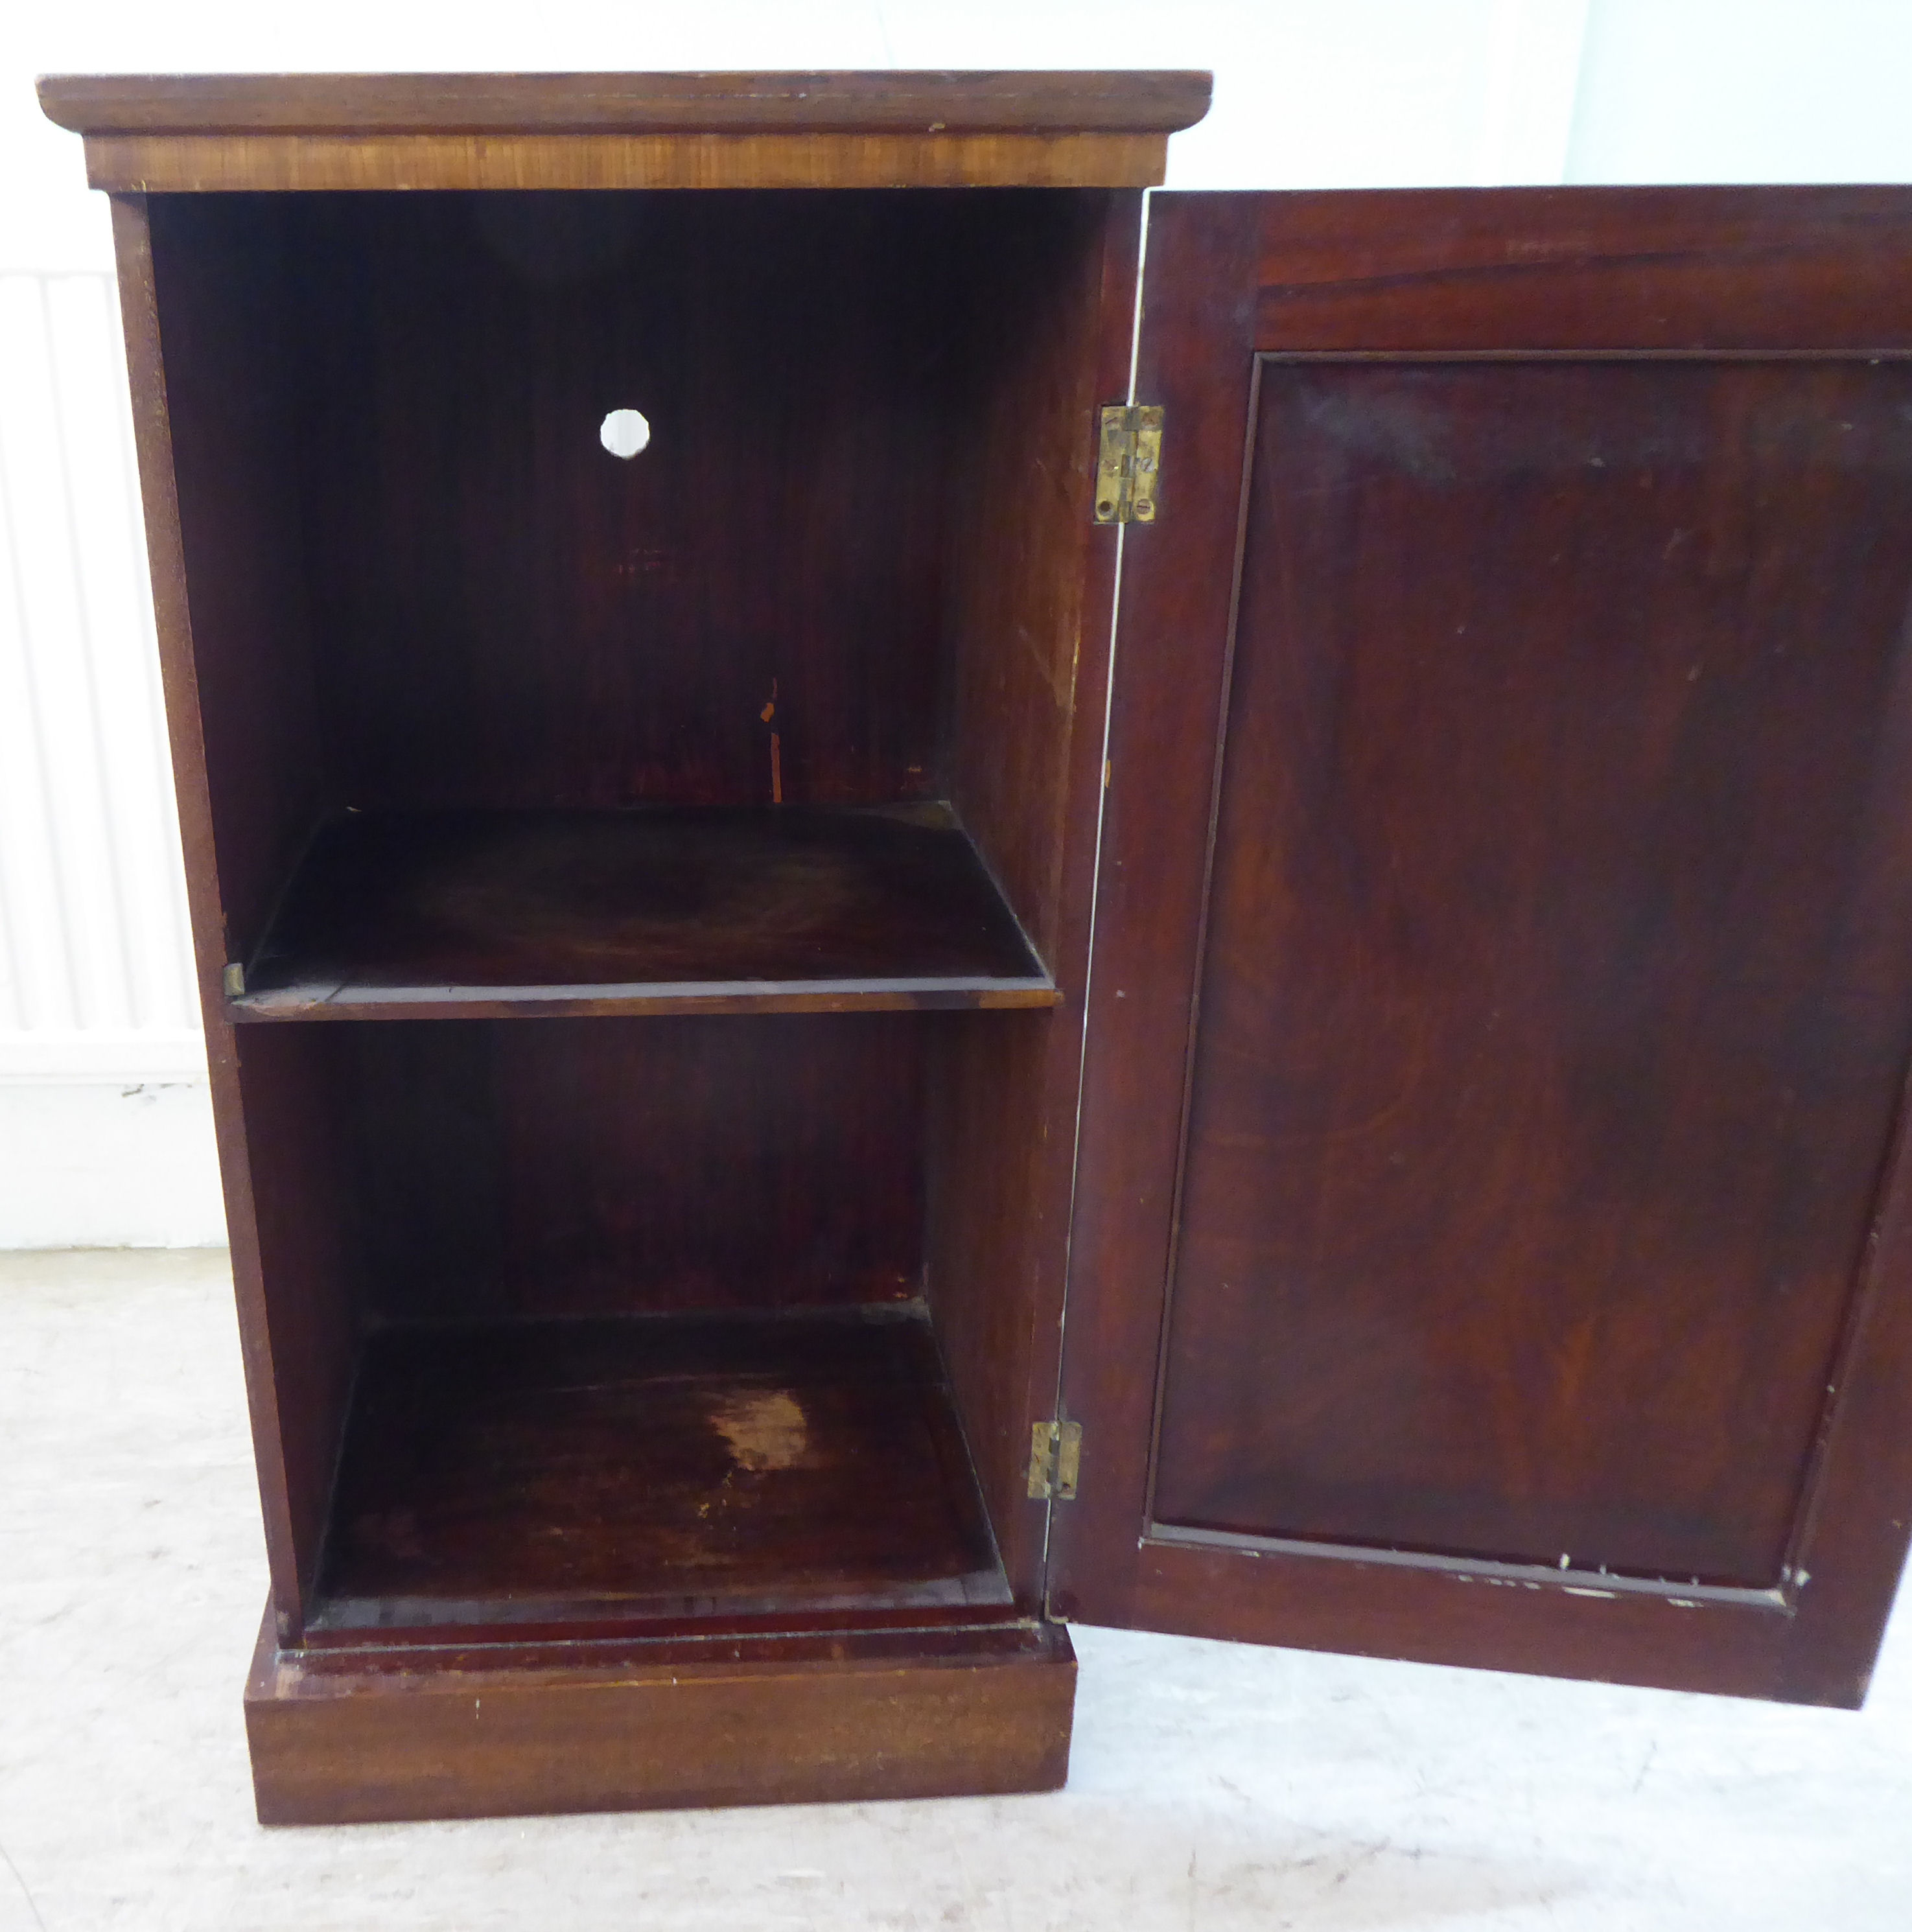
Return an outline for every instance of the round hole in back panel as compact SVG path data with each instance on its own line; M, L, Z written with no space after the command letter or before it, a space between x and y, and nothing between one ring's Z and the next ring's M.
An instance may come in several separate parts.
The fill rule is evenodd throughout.
M650 427L646 417L636 410L622 408L612 410L604 417L599 431L599 440L605 451L623 460L631 459L646 448L650 440Z

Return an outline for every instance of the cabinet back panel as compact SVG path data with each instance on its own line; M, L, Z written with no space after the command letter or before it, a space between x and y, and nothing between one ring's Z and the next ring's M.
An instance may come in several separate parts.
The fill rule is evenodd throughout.
M1366 364L1264 361L1169 1324L1153 1516L1166 1524L1775 1587L1781 1579L1912 1045L1912 370L1855 362Z
M346 1066L375 1313L393 1320L752 1309L902 1298L917 1292L922 1276L923 1022L902 1014L342 1024L332 1028Z
M355 805L881 802L934 795L949 477L971 380L964 256L980 237L959 196L791 194L379 196L297 198L287 220L302 224L310 348L302 460L327 710ZM620 407L647 417L649 447L624 460L600 446L601 420Z

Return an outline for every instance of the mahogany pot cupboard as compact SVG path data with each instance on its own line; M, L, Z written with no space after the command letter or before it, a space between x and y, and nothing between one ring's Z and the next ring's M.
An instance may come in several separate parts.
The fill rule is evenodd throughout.
M1065 1777L1076 1620L1850 1706L1862 1699L1912 1513L1912 1200L1901 1096L1912 1056L1912 190L1815 188L1156 194L1168 134L1204 112L1205 74L842 74L53 79L41 92L113 201L153 576L272 1579L246 1707L261 1817L293 1822L1031 1790Z

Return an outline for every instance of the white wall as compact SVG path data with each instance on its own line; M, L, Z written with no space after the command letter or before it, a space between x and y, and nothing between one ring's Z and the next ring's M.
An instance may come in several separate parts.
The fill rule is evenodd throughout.
M39 116L30 89L35 72L807 67L1199 66L1216 72L1215 106L1202 124L1172 142L1169 185L1201 189L1655 180L1912 180L1912 114L1901 96L1912 64L1912 0L701 0L701 4L416 4L347 0L297 15L229 0L98 0L14 18L0 47L0 1246L216 1241L221 1232L202 1060L188 997L177 836L165 788L150 616L132 500L124 377L111 320L110 249L103 198L85 190L79 142Z
M1595 0L1589 22L1565 178L1583 182L1901 182L1912 178L1912 0Z

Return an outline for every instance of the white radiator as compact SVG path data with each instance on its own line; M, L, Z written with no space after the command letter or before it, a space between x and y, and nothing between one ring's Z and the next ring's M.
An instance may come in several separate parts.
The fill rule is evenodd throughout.
M218 1241L221 1232L201 1042L193 994L179 842L171 790L121 339L113 280L104 273L0 273L0 1246Z
M182 865L171 790L123 359L113 281L104 274L0 274L0 1080L197 1078L203 1071L191 980Z

